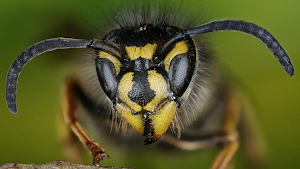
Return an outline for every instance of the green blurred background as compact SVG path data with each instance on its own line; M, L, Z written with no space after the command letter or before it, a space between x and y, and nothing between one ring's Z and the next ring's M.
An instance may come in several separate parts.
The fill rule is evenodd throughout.
M0 5L0 68L0 110L0 163L16 162L23 163L44 163L64 159L57 135L56 123L61 85L65 77L73 70L75 58L74 54L80 50L63 50L46 53L30 62L23 70L19 80L18 89L18 105L19 111L17 115L12 114L6 109L4 89L6 73L14 58L23 50L30 45L44 39L56 37L93 38L85 29L86 25L85 19L90 20L90 16L101 15L107 5L114 6L119 1L109 1L49 0L40 1L30 0L13 0L9 1L1 0ZM273 34L283 46L291 58L295 68L295 77L289 77L266 47L258 40L242 33L226 32L215 33L210 35L213 46L221 65L228 74L242 84L254 105L255 112L254 116L260 125L260 131L264 136L268 152L266 168L300 168L300 104L300 80L299 76L300 62L299 52L300 24L300 1L294 0L254 0L250 1L234 0L221 1L215 0L209 1L189 0L189 8L203 10L208 21L223 19L239 19L255 23L265 28ZM102 165L125 166L143 168L164 168L168 167L183 168L190 164L190 168L208 168L217 152L216 148L200 151L169 153L153 150L150 145L146 147L141 154L122 154L108 150L112 158L104 161ZM233 161L235 168L245 168L245 163L240 150ZM113 145L107 145L108 149L114 149ZM91 155L86 158L91 160ZM90 160L85 163L91 164Z

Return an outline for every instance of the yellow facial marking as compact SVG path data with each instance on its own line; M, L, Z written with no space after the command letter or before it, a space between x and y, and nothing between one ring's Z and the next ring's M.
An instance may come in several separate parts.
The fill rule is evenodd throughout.
M99 51L99 57L101 58L105 58L111 61L114 65L116 72L117 75L120 71L121 63L117 58L110 54L102 51Z
M177 107L175 101L169 101L160 109L154 114L149 115L149 117L152 121L153 126L155 133L154 137L156 137L156 139L159 139L166 131L170 125L174 117Z
M118 103L117 105L116 103L116 108L126 120L133 128L141 134L143 134L144 130L144 126L142 114L132 115L131 113L131 109L129 107L122 103Z
M139 58L140 57L142 58L151 60L155 52L156 52L157 44L148 44L142 47L132 46L126 46L125 49L127 53L130 60L134 60Z
M119 97L121 100L122 101L131 108L134 110L132 111L138 112L142 110L142 107L136 103L131 100L128 96L129 91L131 91L132 87L135 82L132 81L134 76L132 75L135 73L131 72L129 72L124 75L123 76L119 83L118 87L118 91Z
M142 108L148 111L154 111L155 109L161 101L167 97L168 97L167 83L166 82L162 75L156 72L156 70L152 70L148 71L148 81L150 84L150 89L156 92L154 99L145 106Z
M181 42L176 43L174 48L171 51L165 58L164 60L165 68L166 71L169 72L169 69L170 63L175 56L179 54L187 53L188 52L188 48L187 44L183 41L179 41Z

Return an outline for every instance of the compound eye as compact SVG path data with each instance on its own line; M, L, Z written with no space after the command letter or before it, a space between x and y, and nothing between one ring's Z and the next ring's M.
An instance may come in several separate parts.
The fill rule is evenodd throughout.
M192 61L191 56L190 56L186 53L182 54L179 54L175 56L172 60L170 64L168 75L169 77L171 90L178 96L182 96L183 94L186 90L191 80L194 70L194 66L192 66L196 63L192 63Z
M104 58L96 58L95 61L98 78L103 89L107 96L112 100L116 95L117 89L116 70L113 63L108 59Z

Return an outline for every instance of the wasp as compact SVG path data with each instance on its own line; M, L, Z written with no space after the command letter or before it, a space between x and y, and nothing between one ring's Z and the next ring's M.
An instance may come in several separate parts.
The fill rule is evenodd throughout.
M162 11L145 6L139 6L113 15L110 20L113 28L100 39L87 40L60 37L41 41L30 46L20 53L13 62L7 73L5 90L7 107L13 114L17 113L16 98L17 85L18 79L23 67L36 56L46 52L58 49L83 48L89 51L89 56L93 62L93 71L87 76L98 79L97 89L92 90L79 75L67 78L63 87L63 110L66 122L77 137L93 156L93 164L99 164L109 156L104 147L94 141L84 129L78 118L80 104L87 110L89 117L107 116L110 125L117 124L128 137L138 135L143 136L145 144L153 144L159 140L183 149L195 149L207 146L223 144L223 148L212 164L212 168L227 168L239 146L240 138L237 128L244 104L236 90L228 85L223 77L217 73L213 58L203 36L205 34L222 31L234 31L249 34L261 40L273 54L289 76L294 76L294 68L288 55L278 41L265 29L253 23L240 20L219 20L192 26L190 18L185 18L187 22L179 24L176 19L176 12L171 13L173 18L169 18L170 10ZM98 121L103 128L111 127Z

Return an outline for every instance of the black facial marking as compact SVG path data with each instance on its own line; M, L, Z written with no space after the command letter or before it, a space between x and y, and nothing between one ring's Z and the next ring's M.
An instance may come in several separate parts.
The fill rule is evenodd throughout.
M132 61L133 62L132 67L133 65L133 70L136 71L141 71L150 69L153 65L153 61L148 59L142 58L141 57Z
M135 102L141 106L145 106L145 105L153 100L156 94L156 92L152 90L151 91L150 85L147 79L148 77L148 72L146 71L143 71L139 72L134 72L134 76L132 81L135 82L133 86L131 91L129 91L128 96L133 102Z
M144 131L143 136L146 136L145 141L144 139L145 144L151 144L153 142L152 139L154 134L153 123L152 125L152 120L150 119L149 118L147 114L142 115L144 116Z

